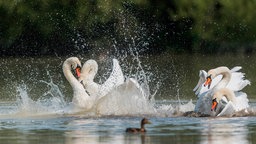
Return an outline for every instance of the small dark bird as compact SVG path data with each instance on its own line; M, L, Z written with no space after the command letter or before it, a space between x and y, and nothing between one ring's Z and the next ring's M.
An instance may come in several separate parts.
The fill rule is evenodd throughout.
M137 132L143 132L141 133L146 132L146 129L144 127L145 124L151 124L151 123L147 118L143 118L141 121L141 128L128 128L127 127L126 132L136 133Z

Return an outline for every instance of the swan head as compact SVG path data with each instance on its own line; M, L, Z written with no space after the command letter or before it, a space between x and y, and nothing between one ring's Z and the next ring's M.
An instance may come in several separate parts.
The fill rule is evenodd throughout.
M83 66L81 72L81 76L79 77L79 81L85 85L85 81L92 81L94 78L98 70L98 65L96 61L91 59L89 60L87 60Z
M212 69L208 71L207 74L206 80L204 84L204 86L208 86L208 90L210 88L212 80L217 76L217 74L216 69Z
M75 73L78 78L80 77L81 71L81 64L80 60L76 57L71 57L67 59L66 59L64 63L63 67L70 66L71 70L75 70Z
M224 95L225 97L225 93L223 92L226 92L225 89L221 89L221 90L215 92L212 97L212 102L211 111L214 111L212 110L216 111L217 107L221 100Z
M206 77L206 82L205 80L204 86L208 86L208 90L210 88L212 80L213 79L211 74Z

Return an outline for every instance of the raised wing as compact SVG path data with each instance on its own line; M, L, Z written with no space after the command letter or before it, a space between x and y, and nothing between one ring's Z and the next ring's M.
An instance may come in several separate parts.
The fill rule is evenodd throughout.
M99 89L100 89L99 93L98 94L99 98L106 95L108 93L114 88L118 86L123 83L124 83L124 78L122 70L117 59L113 59L113 68L111 73L108 79L101 85Z
M227 86L227 88L228 88L234 91L238 91L242 90L245 86L250 85L250 81L246 79L245 78L245 73L240 72L238 71L242 69L242 67L238 66L237 66L232 69L231 70L232 76L230 81Z
M207 75L206 71L202 70L200 70L199 73L199 80L197 84L193 90L197 96L201 94L202 93L204 93L202 92L206 90L202 90L204 82L205 82Z

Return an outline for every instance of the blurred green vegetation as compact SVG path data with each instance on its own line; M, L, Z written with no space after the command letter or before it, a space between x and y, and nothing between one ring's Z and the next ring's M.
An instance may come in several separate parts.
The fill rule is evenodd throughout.
M118 50L127 49L131 47L136 47L143 53L160 53L165 51L169 51L177 53L220 53L229 52L236 53L241 52L248 53L252 53L255 48L256 21L254 19L256 15L254 11L256 7L256 0L242 0L238 1L226 0L214 0L210 1L200 0L195 1L183 0L100 0L7 0L0 0L0 43L1 55L12 56L26 55L30 56L39 55L48 55L59 54L57 55L73 54L101 48L109 50L113 47Z

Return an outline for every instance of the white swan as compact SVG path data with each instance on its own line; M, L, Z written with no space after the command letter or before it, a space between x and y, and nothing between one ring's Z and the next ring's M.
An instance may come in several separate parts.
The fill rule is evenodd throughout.
M71 57L67 59L66 59L64 63L63 64L63 72L66 78L70 84L73 90L73 97L72 102L76 107L81 108L84 110L88 110L91 109L94 103L94 98L89 96L84 89L83 85L75 78L71 71L73 69L75 69L77 73L78 77L79 75L79 68L81 68L81 64L78 58L76 57Z
M145 95L145 92L136 80L132 78L129 78L123 83L115 88L105 96L98 100L96 104L96 111L98 115L125 115L144 114L152 114L156 112L154 105Z
M245 110L246 113L249 106L247 96L245 93L241 92L236 92L236 94L231 90L227 88L223 88L221 89L220 89L214 93L212 99L212 103L211 110L216 112L217 116L231 116L236 112L244 110ZM225 103L224 108L219 107L219 105L222 101L223 104L223 102ZM222 98L225 97L225 99Z
M222 88L228 88L233 91L239 91L241 90L251 82L249 81L244 79L244 73L238 72L241 68L242 67L234 67L234 68L230 70L226 67L217 67L219 68L212 69L207 72L209 73L207 73L203 70L200 71L199 76L200 77L198 83L194 89L193 90L198 97L197 103L195 108L195 112L198 112L202 114L212 115L216 115L210 110L213 93L217 91Z
M83 84L86 91L92 96L98 97L96 98L99 99L103 96L104 96L108 93L114 88L123 83L124 83L124 77L121 68L117 59L113 59L113 68L111 73L108 79L102 84L101 85L95 82L94 83L94 78L98 70L98 65L96 61L91 59L87 61L86 62L82 67L81 76L79 77L79 81Z
M117 59L113 59L113 66L112 71L108 79L101 85L95 82L94 83L94 78L98 70L98 63L94 60L89 60L83 65L81 73L79 80L84 86L85 90L92 96L96 97L95 105L95 109L97 114L104 115L112 115L110 114L118 115L127 114L150 113L155 112L153 105L149 101L147 94L138 82L138 81L132 78L128 78L124 83L124 77L121 68Z

